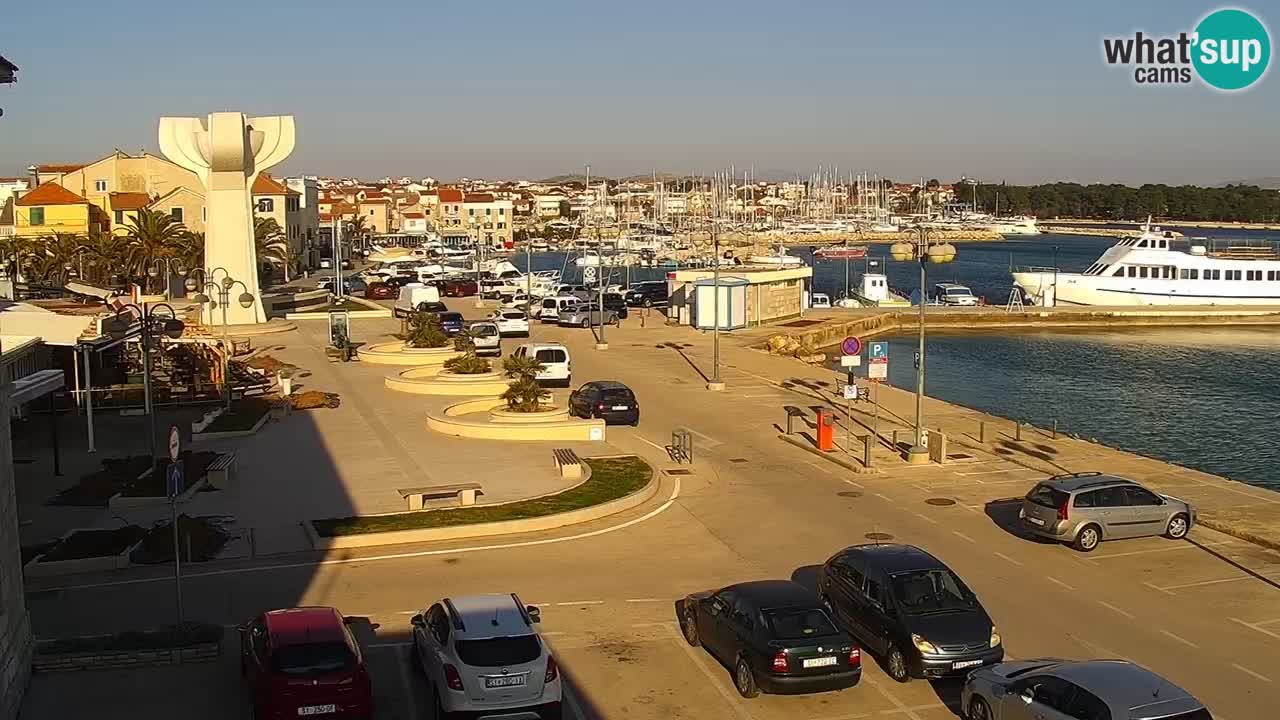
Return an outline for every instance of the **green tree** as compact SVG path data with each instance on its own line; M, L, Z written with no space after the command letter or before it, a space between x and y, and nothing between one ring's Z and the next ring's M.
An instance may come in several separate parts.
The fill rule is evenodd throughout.
M255 217L254 230L255 247L257 262L260 268L265 262L272 268L282 268L285 282L289 282L289 246L288 239L283 230L274 218L266 217Z
M415 312L410 317L410 329L405 341L408 347L417 348L441 348L448 347L451 341L443 329L437 313L423 312Z
M131 276L143 280L144 287L149 286L162 278L149 278L148 271L154 268L157 260L177 257L178 250L188 233L184 225L169 214L144 209L139 210L136 217L128 219L125 225L128 244L126 266Z
M123 271L129 255L129 243L127 238L121 234L104 231L92 231L83 240L81 249L85 280L89 282L112 286L124 275Z
M542 408L543 401L550 398L551 394L538 383L537 376L544 368L543 364L533 356L511 356L503 360L503 372L512 380L507 389L501 396L507 403L509 409L518 412L535 412Z

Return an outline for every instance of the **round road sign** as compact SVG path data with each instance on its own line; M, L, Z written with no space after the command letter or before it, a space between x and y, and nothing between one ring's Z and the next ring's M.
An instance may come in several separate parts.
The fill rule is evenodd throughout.
M169 433L168 443L169 455L172 461L176 462L179 457L181 443L179 430L177 426L171 426Z
M858 337L848 336L843 341L841 347L844 355L856 355L860 354L862 344Z
M596 268L589 266L583 269L582 275L585 283L590 283L595 281L597 274Z

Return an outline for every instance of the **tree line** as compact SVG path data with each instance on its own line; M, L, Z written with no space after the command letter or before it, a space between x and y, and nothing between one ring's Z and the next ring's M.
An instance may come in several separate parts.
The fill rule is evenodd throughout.
M1134 187L1118 184L1051 183L1025 186L1004 184L976 186L977 206L980 211L994 213L998 207L1000 215L1031 215L1042 219L1060 217L1121 221L1141 221L1149 215L1161 220L1224 221L1259 223L1280 223L1280 192L1249 185L1230 185L1223 187L1177 186L1150 184ZM974 203L975 184L956 183L956 201Z

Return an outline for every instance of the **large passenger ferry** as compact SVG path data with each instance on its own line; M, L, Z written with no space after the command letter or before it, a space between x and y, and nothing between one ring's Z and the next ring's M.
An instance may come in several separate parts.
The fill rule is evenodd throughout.
M1135 305L1280 305L1280 255L1275 244L1227 240L1188 240L1175 233L1152 227L1149 219L1138 236L1125 238L1107 250L1083 273L1064 273L1052 268L1029 268L1013 271L1013 281L1031 302L1040 305L1060 304L1102 306Z

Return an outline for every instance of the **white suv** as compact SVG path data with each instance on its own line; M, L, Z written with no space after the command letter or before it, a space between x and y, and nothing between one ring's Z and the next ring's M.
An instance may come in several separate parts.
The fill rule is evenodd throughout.
M533 626L539 619L538 608L526 607L514 593L447 598L412 618L414 663L423 671L430 686L435 707L435 717L444 720L461 715L478 718L493 717L561 720L562 689L557 664Z
M544 386L555 384L565 387L570 387L572 383L571 361L568 349L562 343L526 343L517 348L513 355L517 357L534 356L542 366L542 370L538 372L536 379Z

